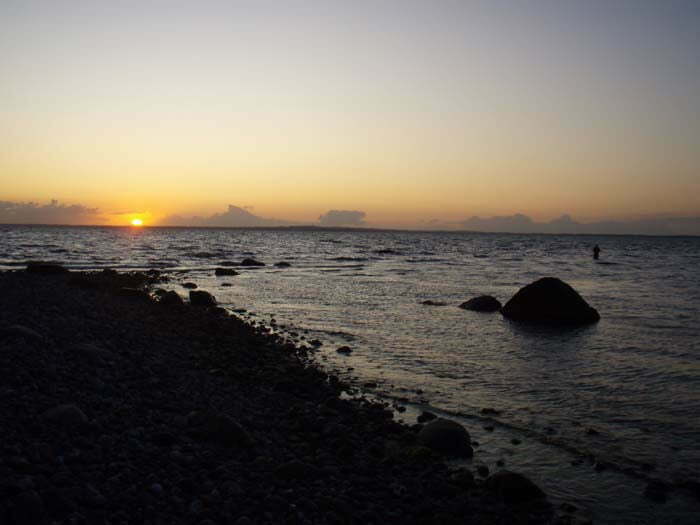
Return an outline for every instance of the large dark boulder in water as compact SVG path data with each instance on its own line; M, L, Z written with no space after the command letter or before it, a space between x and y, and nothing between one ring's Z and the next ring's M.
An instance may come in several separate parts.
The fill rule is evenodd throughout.
M467 457L473 456L473 451L469 434L463 426L451 420L438 418L425 425L420 431L418 435L418 439L421 444L429 448L446 456Z
M500 310L502 306L498 300L491 296L483 295L471 299L459 305L460 308L467 310L482 312L495 312Z
M524 475L517 473L505 470L492 474L485 482L487 488L501 498L503 502L509 505L525 503L546 499L545 493L536 485Z
M558 325L580 325L598 322L600 317L597 311L588 305L584 299L569 285L557 278L547 277L534 282L519 290L506 304L500 311L505 317L512 320L535 323Z

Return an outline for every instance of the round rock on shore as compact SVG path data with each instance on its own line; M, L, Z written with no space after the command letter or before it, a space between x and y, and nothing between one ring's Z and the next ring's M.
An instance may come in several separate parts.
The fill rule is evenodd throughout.
M211 306L216 306L216 301L214 297L208 292L201 290L191 290L189 293L190 304L193 306L202 306L206 307Z
M462 457L473 457L473 451L469 433L463 426L451 420L439 418L426 424L420 431L418 435L418 439L422 444L435 451L447 456Z
M546 495L541 489L525 476L521 474L505 470L492 474L486 481L487 488L495 493L501 498L503 502L510 505L546 499Z

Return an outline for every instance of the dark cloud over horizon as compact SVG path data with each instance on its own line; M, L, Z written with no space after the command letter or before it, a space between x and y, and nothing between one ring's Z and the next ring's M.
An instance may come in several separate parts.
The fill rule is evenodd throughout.
M92 208L77 204L72 205L60 204L57 200L53 200L49 203L44 205L33 202L0 201L0 223L7 224L94 224L102 222L98 208Z
M206 217L201 217L195 216L189 217L185 217L178 215L171 215L160 222L164 225L177 226L201 226L224 227L269 227L290 225L294 223L284 220L264 218L253 214L246 209L232 205L229 205L226 212L216 214Z
M583 223L574 220L570 215L566 214L547 222L535 222L529 216L522 214L496 216L485 218L474 216L457 224L460 229L483 232L538 233L565 234L634 234L657 235L700 235L700 217L672 217L660 216L624 221L602 221Z
M328 212L320 216L318 220L321 226L332 227L353 226L351 227L363 226L367 225L364 220L367 214L364 211L354 210L329 210Z

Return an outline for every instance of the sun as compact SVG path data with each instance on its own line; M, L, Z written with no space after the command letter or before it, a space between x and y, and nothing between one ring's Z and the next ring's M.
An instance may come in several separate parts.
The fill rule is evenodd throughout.
M139 227L143 225L143 220L139 218L135 218L131 220L131 225L137 227Z

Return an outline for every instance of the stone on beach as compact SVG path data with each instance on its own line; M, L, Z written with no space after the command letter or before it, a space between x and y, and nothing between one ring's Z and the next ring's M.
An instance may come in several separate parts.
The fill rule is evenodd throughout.
M173 290L169 290L159 295L159 303L166 306L179 306L184 304L184 302L179 294Z
M192 434L203 439L217 442L227 447L242 446L246 447L252 444L251 438L241 425L228 416L220 414L203 411L199 411L188 414L187 421L188 425Z
M424 445L435 451L447 456L464 457L469 457L474 456L469 433L463 426L451 420L438 418L425 425L420 431L418 435L418 440Z
M54 263L38 262L28 262L26 270L28 273L48 275L65 274L69 272L67 269L59 264Z
M41 414L40 418L45 421L66 426L70 426L84 424L88 421L87 417L75 404L64 404L53 407Z
M97 345L89 343L78 343L73 348L73 353L81 358L81 359L94 365L99 365L105 363L114 357L111 352Z
M471 299L459 305L462 309L480 312L496 312L500 310L502 306L500 301L491 296L483 295Z
M216 301L214 297L208 292L201 290L191 290L189 293L190 304L193 306L201 306L203 307L216 306Z
M521 474L505 470L492 474L486 481L487 488L499 496L503 502L510 505L530 502L545 499L546 495L541 489L525 476Z
M148 292L141 288L126 287L122 287L116 290L117 295L124 297L128 297L136 299L150 299Z
M504 317L516 321L554 325L580 325L594 323L600 320L598 312L587 303L571 286L557 278L546 277L532 283L519 290L506 304L501 310Z
M22 325L14 325L6 327L0 327L0 340L7 338L16 337L37 342L43 342L44 338L38 332Z
M286 261L275 262L274 266L280 268L286 268L291 266L291 263L290 263Z

